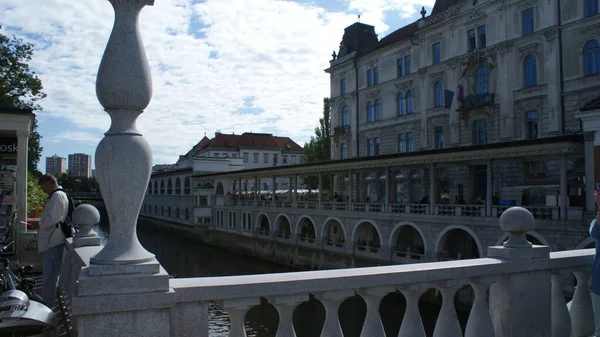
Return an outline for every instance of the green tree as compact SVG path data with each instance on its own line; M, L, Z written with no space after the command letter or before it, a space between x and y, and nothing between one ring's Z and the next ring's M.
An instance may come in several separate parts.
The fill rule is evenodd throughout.
M0 108L9 108L30 109L40 111L43 109L38 102L47 96L42 90L43 89L41 80L37 77L36 73L28 67L33 55L33 44L29 43L25 43L22 39L15 37L10 38L0 33ZM34 119L32 132L29 138L28 151L28 171L33 172L37 171L37 166L39 162L43 148L40 146L41 137L37 131L37 121Z
M27 213L28 217L39 217L44 209L46 202L48 196L41 188L38 183L39 176L31 172L28 172L27 183Z
M315 135L311 137L310 141L304 145L304 150L307 162L319 162L331 160L331 153L330 149L331 143L331 138L330 134L331 130L330 105L330 98L323 98L323 115L319 120L319 125L315 129ZM315 177L307 177L305 180L309 188L313 189L318 187L318 179ZM323 176L323 187L329 186L329 176Z

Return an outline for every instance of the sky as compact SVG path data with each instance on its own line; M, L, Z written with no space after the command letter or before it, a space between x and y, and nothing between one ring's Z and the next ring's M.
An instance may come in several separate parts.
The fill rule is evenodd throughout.
M418 19L422 5L429 13L435 0L302 0L291 1L269 0L156 0L153 6L146 6L139 15L140 29L151 69L153 84L153 98L137 122L138 128L152 147L154 164L173 163L206 135L211 138L217 130L224 133L262 132L290 137L302 146L310 139L322 113L322 99L329 96L330 76L323 71L328 67L332 52L338 49L345 28L357 21L373 25L380 38ZM105 0L0 0L0 34L16 36L34 44L34 55L30 65L42 81L47 98L41 101L42 111L36 112L43 146L39 169L45 172L45 158L55 154L66 158L71 153L94 154L98 143L111 122L96 98L95 83L98 67L112 28L114 14L111 4Z

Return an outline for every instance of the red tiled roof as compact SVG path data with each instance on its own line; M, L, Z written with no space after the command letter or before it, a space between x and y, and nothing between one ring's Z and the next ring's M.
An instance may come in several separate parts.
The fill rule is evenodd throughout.
M279 148L279 146L273 138L272 134L252 133L243 133L240 137L240 147L244 147L271 148Z
M219 134L210 140L208 144L207 144L202 148L228 148L235 149L239 148L239 135L225 134Z
M290 138L288 137L273 137L279 146L283 151L298 151L302 152L303 150L304 149Z

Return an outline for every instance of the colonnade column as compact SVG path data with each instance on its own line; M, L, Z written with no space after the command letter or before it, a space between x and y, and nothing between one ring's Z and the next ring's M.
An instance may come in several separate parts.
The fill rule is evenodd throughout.
M277 185L276 180L276 176L273 176L272 179L272 207L275 207L276 197L276 189Z
M492 164L492 160L488 158L487 162L487 166L486 173L487 174L486 181L487 186L486 187L486 217L490 217L492 213L492 205L493 199L492 201L493 196L492 192L493 186L493 179L492 175L493 171Z
M429 169L430 173L429 178L430 179L429 186L429 196L430 210L430 214L434 214L436 188L435 184L436 176L436 168L435 164L430 164L430 168Z
M566 157L564 154L560 159L560 184L559 188L560 188L559 196L560 218L562 220L567 220L567 182L566 161Z
M596 209L594 198L595 184L596 181L594 177L594 132L585 133L584 151L585 165L585 188L586 212L594 212Z
M390 167L386 165L385 170L385 179L384 204L384 208L386 212L389 212L390 192Z
M255 178L254 185L254 201L256 202L258 199L258 184L259 180L256 176Z
M240 178L238 178L238 183L239 187L238 194L238 205L240 205L242 196L242 179Z
M320 172L318 175L318 198L319 210L322 202L322 187L323 189L322 182L322 175Z
M297 203L298 195L297 196L298 190L298 176L296 173L294 176L294 204L296 204ZM296 205L293 206L296 207Z
M17 198L17 213L18 223L17 227L19 231L26 229L26 225L22 225L21 221L26 222L27 220L27 176L28 154L28 143L29 131L18 131L17 134L17 191L16 190Z
M293 191L292 187L293 181L292 177L288 176L288 196L287 200L296 202L295 201L293 198L292 191Z
M349 183L349 189L347 199L348 197L348 202L347 200L348 205L348 209L349 211L352 210L353 194L353 171L351 170L348 171ZM342 202L344 202L343 199Z

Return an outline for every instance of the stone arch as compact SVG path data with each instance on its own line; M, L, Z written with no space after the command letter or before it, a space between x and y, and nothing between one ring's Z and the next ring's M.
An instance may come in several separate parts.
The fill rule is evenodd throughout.
M275 229L277 232L279 236L289 238L292 233L291 222L289 218L286 214L282 213L281 213L277 215L275 223ZM282 227L283 224L283 229Z
M171 178L168 178L167 185L167 194L171 195L172 193L173 195L173 183Z
M303 241L307 240L313 242L316 238L316 228L315 221L308 215L303 215L299 217L299 218L296 224L295 234Z
M471 252L476 252L478 256L476 257L483 257L484 255L483 247L479 239L473 230L466 226L462 225L450 225L443 229L438 236L436 240L435 249L435 253L443 253L445 243L446 235L454 231L461 231L469 235L470 238L472 239L476 246L476 250L471 249L470 248ZM472 258L461 254L462 258ZM468 254L471 255L476 255L474 254ZM468 246L464 248L469 248ZM468 244L468 242L465 243Z
M594 248L595 246L595 242L596 240L592 237L588 237L576 246L574 249L579 249Z
M184 194L188 195L192 192L190 192L191 188L191 182L189 177L186 177L184 183Z
M263 212L259 213L256 219L256 224L255 228L259 231L260 234L268 235L270 233L271 229L270 222L269 218L267 214Z
M181 194L181 181L179 177L177 177L175 181L175 193L173 194Z
M346 231L341 220L337 217L328 217L323 223L321 231L321 237L328 242L332 243L341 244L347 242L347 238ZM336 226L332 227L329 226L331 221L335 221L341 230L341 233L336 231Z
M222 183L220 182L218 182L216 188L216 194L219 195L224 195L224 188Z
M165 183L164 179L161 179L160 188L160 194L163 195L165 194Z
M154 180L154 193L152 194L159 194L158 181L156 180Z
M152 194L152 182L150 181L148 185L147 192L147 194Z
M382 243L382 237L380 229L374 221L367 219L360 219L356 224L353 229L352 235L352 239L353 243L360 245L359 241L365 241L364 243L370 245L375 248L381 247ZM361 233L363 226L361 225L368 225L373 226L371 230L367 229ZM364 233L364 237L362 236L358 236ZM361 229L361 231L358 230Z
M413 222L405 221L401 221L395 225L392 231L388 242L390 247L394 247L399 248L398 246L400 234L410 235L411 236L406 238L409 240L403 240L402 245L407 247L403 250L410 248L418 254L425 254L428 250L427 242L425 238L425 235L421 228Z
M526 233L526 236L527 240L531 242L532 244L549 246L550 248L550 245L546 239L542 236L534 231L530 231ZM496 242L495 246L499 246L501 245L508 239L509 235L508 233L504 233Z

